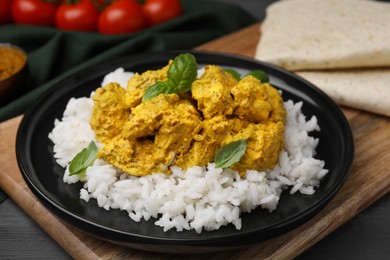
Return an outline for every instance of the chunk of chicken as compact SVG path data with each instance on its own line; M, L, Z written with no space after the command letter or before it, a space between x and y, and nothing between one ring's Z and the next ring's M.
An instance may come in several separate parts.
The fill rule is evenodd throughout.
M201 122L201 127L199 133L193 136L194 141L193 142L191 148L188 152L187 155L179 157L175 163L178 167L187 168L199 165L205 165L213 160L216 150L220 148L221 141L230 130L232 126L229 123L227 119L223 116L216 116L210 119L206 119Z
M163 94L141 104L132 110L130 119L126 122L121 135L115 138L107 145L102 148L98 156L130 174L139 176L159 172L167 172L167 166L173 162L175 156L180 156L188 151L192 141L192 137L198 132L201 125L201 120L197 111L189 101L185 100L180 100L178 95L174 94L167 95Z
M240 172L241 175L244 175L247 169L250 169L259 171L263 171L274 167L278 160L280 152L283 148L284 140L284 126L282 122L274 122L268 121L265 123L260 124L250 123L248 125L235 135L229 135L223 140L222 144L227 144L236 140L243 139L247 141L247 148L244 155L239 162L235 163L230 167Z
M192 87L192 96L197 102L198 109L203 113L204 118L208 119L214 116L219 115L228 115L232 114L233 110L233 100L230 94L230 89L238 82L235 78L221 68L213 65L205 66L205 71L201 77L193 82Z
M94 105L91 119L90 124L95 133L96 137L100 142L104 143L113 138L121 133L125 122L127 121L129 116L130 110L126 108L124 101L125 91L119 84L115 83L110 83L105 86L97 89L95 93L92 98L94 102Z
M284 122L286 114L282 98L277 90L267 83L262 83L256 78L252 76L247 76L242 79L232 88L231 92L234 96L235 108L233 113L239 117L248 121L257 123L262 122L267 120L271 120L275 122L282 121Z
M168 70L170 65L172 62L171 60L168 65L159 70L149 70L141 74L137 73L129 80L126 90L127 95L125 101L126 105L130 108L132 108L140 104L145 90L150 86L154 84L159 81L166 81L168 77Z

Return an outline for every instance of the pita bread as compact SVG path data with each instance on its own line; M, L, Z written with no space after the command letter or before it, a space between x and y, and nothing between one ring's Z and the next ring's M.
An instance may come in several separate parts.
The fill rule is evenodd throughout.
M270 5L266 11L266 17L262 25L262 35L256 51L256 59L267 61L290 70L350 68L363 67L390 66L390 3L386 3L368 0L285 0Z
M373 69L371 70L356 70L334 71L314 71L298 72L297 74L314 84L322 90L339 104L358 109L387 116L390 116L390 69Z
M321 89L339 104L383 115L390 116L390 3L386 3L367 0L284 0L270 5L266 12L266 18L261 26L261 38L258 44L255 57L260 60L269 62L295 72Z

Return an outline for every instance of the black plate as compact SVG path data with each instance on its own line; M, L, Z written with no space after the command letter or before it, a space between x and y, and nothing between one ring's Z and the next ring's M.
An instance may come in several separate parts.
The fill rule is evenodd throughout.
M62 180L64 169L55 163L53 156L53 144L48 138L48 133L52 130L55 117L60 119L68 101L71 97L89 96L91 91L99 87L104 75L119 67L124 67L126 70L140 72L151 69L157 69L167 64L168 59L176 57L180 52L153 53L134 55L95 66L73 75L59 83L39 99L26 113L18 129L16 145L17 160L23 176L31 190L45 206L57 216L86 233L116 243L135 248L153 251L181 253L215 251L244 246L274 237L286 232L302 224L319 212L334 196L346 179L353 160L354 150L352 134L348 122L339 108L329 97L308 82L293 74L269 64L237 56L192 51L200 65L215 64L225 67L231 67L243 72L255 69L261 69L268 73L272 84L283 91L283 99L304 102L302 111L308 117L317 116L321 131L312 134L320 139L316 157L325 161L326 167L330 172L314 195L310 196L299 194L290 195L286 191L282 196L277 210L272 213L261 209L242 215L242 230L236 230L232 224L219 230L198 234L194 231L177 232L173 230L166 232L160 227L154 225L154 220L135 222L128 217L126 212L118 210L107 211L97 206L96 200L92 200L88 203L79 199L79 191L82 184L66 185Z

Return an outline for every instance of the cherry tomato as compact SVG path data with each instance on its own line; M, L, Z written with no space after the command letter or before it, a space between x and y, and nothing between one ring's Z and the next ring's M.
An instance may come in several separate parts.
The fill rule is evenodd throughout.
M182 14L182 8L180 0L146 0L143 6L143 11L149 25L152 26L169 20L179 16Z
M9 22L11 19L11 4L12 4L11 0L0 0L0 24L3 24Z
M29 24L47 26L53 26L56 12L57 8L54 4L47 2L42 1L44 0L13 0L12 7L12 18L15 23L24 24Z
M134 32L141 30L146 27L146 21L144 15L143 17L142 8L139 4L132 0L120 0L113 3L103 10L99 18L98 23L98 28L100 33L105 34L118 34Z
M90 0L81 0L76 3L64 3L59 6L57 12L55 19L56 27L60 29L66 30L85 31L97 31L97 23L100 12L92 3Z

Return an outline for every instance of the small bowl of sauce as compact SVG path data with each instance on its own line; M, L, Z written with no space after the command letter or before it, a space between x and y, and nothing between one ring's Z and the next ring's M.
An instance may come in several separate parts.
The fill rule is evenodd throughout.
M20 48L14 45L5 43L0 43L0 106L4 105L8 103L14 99L17 95L21 93L23 82L26 76L27 72L27 56L25 52Z

